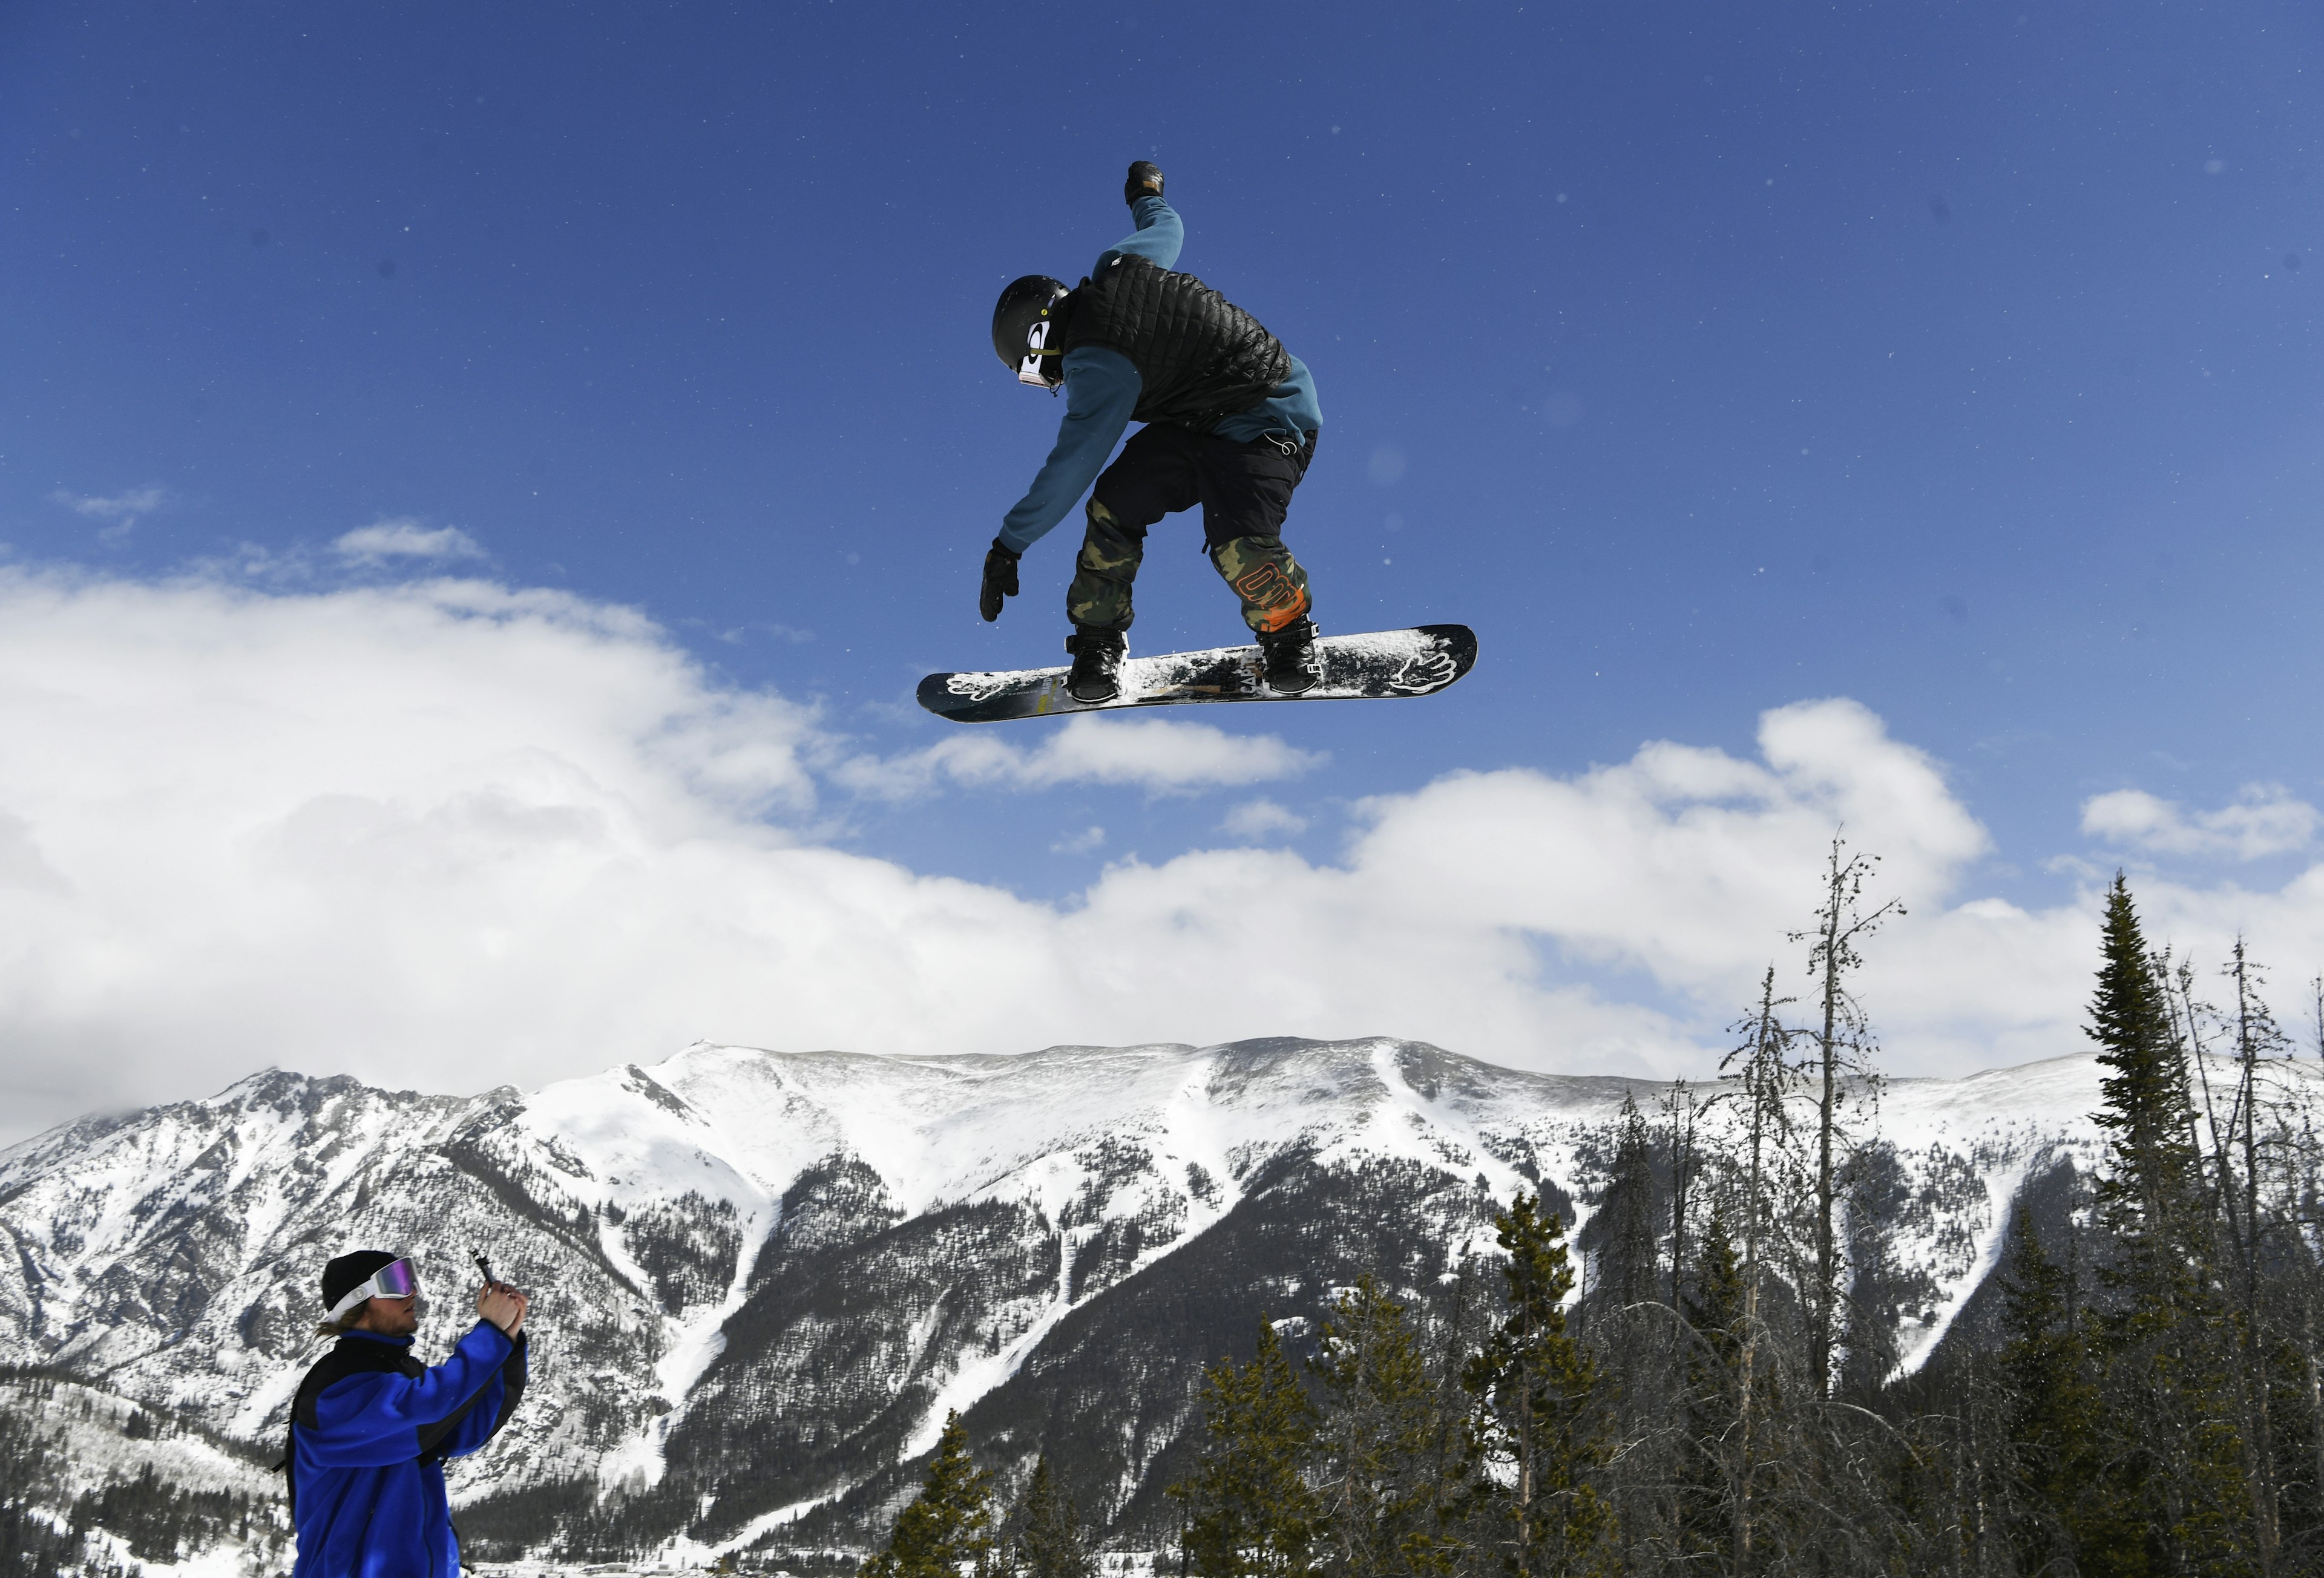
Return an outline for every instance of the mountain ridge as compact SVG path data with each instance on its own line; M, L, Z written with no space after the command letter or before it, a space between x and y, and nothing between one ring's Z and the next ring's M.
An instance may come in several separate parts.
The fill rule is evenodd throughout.
M1119 1538L1164 1516L1157 1497L1184 1440L1200 1365L1240 1343L1261 1308L1312 1320L1323 1289L1370 1267L1425 1299L1463 1251L1489 1248L1490 1210L1521 1188L1539 1188L1583 1247L1625 1097L1650 1106L1666 1082L1511 1070L1420 1041L1272 1037L1215 1045L1058 1046L1018 1055L886 1057L693 1044L665 1059L541 1087L458 1096L383 1090L351 1078L262 1069L208 1099L75 1121L0 1151L0 1362L52 1369L247 1441L274 1434L307 1354L320 1261L358 1239L414 1252L425 1289L465 1289L476 1247L507 1277L540 1289L535 1390L506 1441L456 1473L464 1524L509 1553L586 1545L727 1549L772 1533L857 1539L954 1408L1006 1467L1050 1438L1078 1443L1077 1497ZM1892 1282L1880 1291L1899 1374L1928 1360L1991 1271L2014 1202L2040 1175L2096 1156L2097 1064L2088 1053L1948 1080L1894 1079L1881 1097Z

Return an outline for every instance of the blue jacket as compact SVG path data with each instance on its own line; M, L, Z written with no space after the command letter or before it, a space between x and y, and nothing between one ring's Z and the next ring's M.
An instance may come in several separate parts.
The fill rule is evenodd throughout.
M1117 351L1084 345L1062 359L1067 408L1056 445L1026 496L1007 513L998 540L1019 555L1063 518L1095 480L1131 418L1143 381L1133 364ZM1321 418L1313 376L1295 355L1288 376L1262 405L1228 418L1213 430L1219 436L1248 442L1269 431L1310 433L1320 429ZM1167 270L1174 265L1183 247L1184 229L1180 216L1159 197L1145 197L1132 206L1137 231L1102 253L1092 271L1094 276L1116 255L1135 254Z
M410 1354L410 1340L350 1332L309 1372L294 1402L288 1457L298 1548L292 1578L460 1578L458 1541L451 1525L441 1462L481 1448L512 1415L526 1380L526 1344L480 1320L441 1366L424 1368Z

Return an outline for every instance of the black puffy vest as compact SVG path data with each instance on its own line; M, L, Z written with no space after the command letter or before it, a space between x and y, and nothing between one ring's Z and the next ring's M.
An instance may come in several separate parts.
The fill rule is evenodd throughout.
M1112 349L1126 357L1140 374L1142 389L1131 419L1145 423L1164 422L1207 432L1226 417L1255 408L1290 374L1290 356L1261 324L1192 275L1164 270L1133 254L1120 254L1093 280L1085 280L1052 312L1056 326L1050 343L1067 353L1087 344Z

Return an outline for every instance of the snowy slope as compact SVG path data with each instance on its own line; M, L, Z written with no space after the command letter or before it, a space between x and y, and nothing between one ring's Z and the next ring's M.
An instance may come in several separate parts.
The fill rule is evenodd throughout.
M175 1572L183 1559L219 1578L286 1568L290 1527L281 1504L280 1480L244 1453L226 1450L175 1418L137 1407L101 1390L43 1376L15 1374L0 1377L0 1426L7 1430L7 1496L37 1525L79 1543L82 1558L134 1572Z
M1134 1521L1184 1422L1194 1373L1259 1313L1313 1315L1333 1277L1380 1263L1416 1287L1465 1246L1484 1244L1490 1205L1538 1180L1560 1208L1587 1217L1626 1095L1651 1112L1659 1087L1514 1072L1412 1042L1281 1040L1211 1047L1056 1048L1018 1058L890 1058L693 1045L665 1061L520 1092L448 1099L269 1070L205 1101L69 1125L0 1155L0 1362L47 1364L239 1439L273 1439L304 1362L322 1260L356 1243L412 1252L436 1310L424 1339L453 1337L477 1247L506 1275L538 1289L535 1390L504 1445L458 1469L466 1524L520 1544L544 1537L554 1487L569 1486L656 1537L724 1547L851 1494L870 1495L959 1408L998 1436L1086 1435L1085 1505ZM1885 1092L1877 1129L1894 1148L1890 1241L1903 1282L1895 1349L1904 1369L1924 1360L1995 1261L2016 1191L2062 1159L2093 1157L2098 1069L2081 1055L1955 1081L1897 1080Z

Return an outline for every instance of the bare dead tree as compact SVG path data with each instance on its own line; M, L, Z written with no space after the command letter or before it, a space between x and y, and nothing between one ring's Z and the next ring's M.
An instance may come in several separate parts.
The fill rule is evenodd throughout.
M1744 1039L1722 1059L1721 1072L1736 1080L1730 1096L1739 1131L1740 1165L1733 1191L1740 1196L1738 1216L1742 1228L1742 1307L1734 1445L1730 1454L1730 1573L1752 1573L1757 1558L1756 1502L1766 1424L1762 1415L1767 1329L1760 1304L1766 1278L1766 1253L1790 1217L1788 1188L1781 1187L1795 1175L1794 1105L1801 1075L1790 1053L1794 1033L1780 1015L1794 1000L1776 997L1773 963L1766 968L1757 1010L1737 1027Z
M1835 1220L1847 1078L1872 1076L1868 1023L1847 986L1848 977L1864 962L1858 947L1888 919L1906 913L1894 898L1868 912L1862 908L1865 885L1877 868L1878 856L1849 851L1842 835L1836 832L1831 844L1815 926L1790 935L1791 940L1810 942L1808 972L1817 985L1821 1023L1815 1034L1814 1055L1820 1085L1816 1111L1817 1138L1813 1285L1809 1290L1812 1377L1818 1397L1831 1396L1832 1360L1838 1342L1839 1263Z

